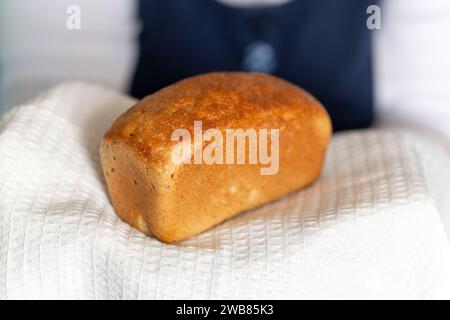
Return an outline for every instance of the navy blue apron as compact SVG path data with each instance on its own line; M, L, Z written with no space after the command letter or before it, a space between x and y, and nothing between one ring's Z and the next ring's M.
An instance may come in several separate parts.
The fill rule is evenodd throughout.
M295 0L279 6L248 8L231 7L212 0L140 0L139 13L143 27L140 37L140 54L130 93L139 99L182 78L206 72L243 70L268 72L292 82L308 90L322 102L331 116L335 130L368 127L373 119L371 58L371 32L366 26L366 8L378 1L358 0Z

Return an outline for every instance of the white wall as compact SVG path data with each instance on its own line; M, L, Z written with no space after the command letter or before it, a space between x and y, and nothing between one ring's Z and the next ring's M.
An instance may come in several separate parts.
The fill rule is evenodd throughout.
M133 69L136 52L136 42L137 26L135 22L135 0L1 0L0 5L0 68L1 72L0 97L0 111L12 106L61 81L69 79L86 80L102 83L122 91L126 90ZM66 26L66 21L69 16L66 12L67 7L74 4L81 8L81 30L69 30Z

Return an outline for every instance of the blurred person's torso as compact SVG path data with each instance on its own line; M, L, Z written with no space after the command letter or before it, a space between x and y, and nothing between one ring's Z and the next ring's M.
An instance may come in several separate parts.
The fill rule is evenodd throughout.
M141 0L139 7L143 28L140 39L140 56L131 90L132 94L140 98L185 77L212 71L237 70L254 71L271 73L301 86L312 93L322 102L329 112L336 130L366 127L372 122L373 116L370 30L366 27L366 8L375 1L361 0L343 0L339 1L319 0L225 0L195 0L173 1L158 0L148 1Z

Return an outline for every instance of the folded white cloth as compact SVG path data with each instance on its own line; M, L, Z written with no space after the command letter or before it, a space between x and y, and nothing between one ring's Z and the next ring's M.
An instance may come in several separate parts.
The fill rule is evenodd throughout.
M311 187L230 220L200 235L177 245L164 244L133 229L116 216L108 198L98 159L98 147L102 135L118 115L133 104L134 100L96 85L80 83L67 83L8 113L0 122L0 298L105 298L117 299L140 298L232 298L237 299L262 298L450 298L450 248L430 187L437 176L450 174L443 168L428 170L427 159L442 161L447 155L438 148L429 148L431 143L402 131L372 130L336 134L331 144L323 174Z

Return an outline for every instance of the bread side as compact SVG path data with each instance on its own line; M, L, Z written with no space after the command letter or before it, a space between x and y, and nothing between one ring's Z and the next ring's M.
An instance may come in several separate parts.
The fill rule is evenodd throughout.
M305 186L312 182L320 173L331 132L331 123L325 110L314 98L299 88L282 80L268 75L249 73L213 73L187 79L166 88L144 99L116 120L103 139L100 152L102 165L111 199L118 215L133 226L145 233L152 234L161 240L170 243L179 241L201 232L243 211L259 206ZM170 138L175 129L184 128L193 135L195 121L201 121L203 131L214 128L226 135L226 129L279 130L279 166L275 175L261 175L262 164L248 164L248 143L246 147L247 162L243 164L175 164L171 153L176 143ZM202 149L209 143L203 141Z

